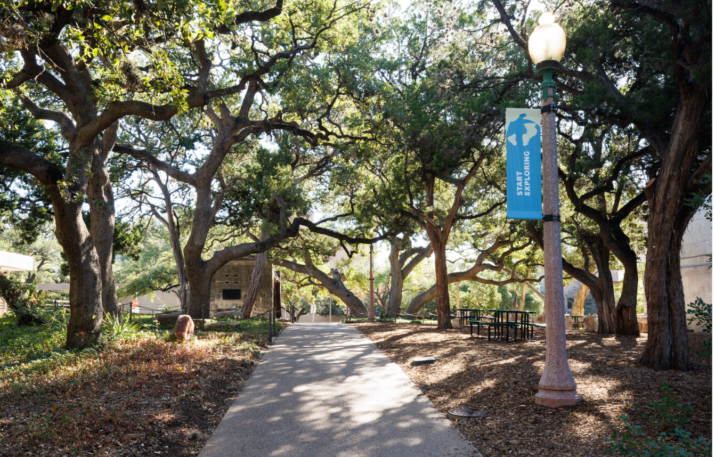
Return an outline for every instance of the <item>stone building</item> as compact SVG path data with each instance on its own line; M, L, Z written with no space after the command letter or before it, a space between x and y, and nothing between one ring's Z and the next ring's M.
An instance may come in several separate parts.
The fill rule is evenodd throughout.
M213 278L211 290L210 309L212 313L221 309L241 308L247 291L255 264L255 255L237 260L231 261L218 270ZM266 262L253 311L253 315L264 313L270 309L273 303L273 266Z

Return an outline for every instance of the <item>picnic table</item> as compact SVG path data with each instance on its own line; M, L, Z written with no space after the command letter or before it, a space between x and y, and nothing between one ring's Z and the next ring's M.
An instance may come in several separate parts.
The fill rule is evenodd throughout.
M491 340L491 329L494 328L496 339L504 338L509 341L510 330L514 328L514 335L513 340L516 341L518 333L521 340L525 340L533 338L533 325L529 321L529 316L536 313L532 311L522 311L493 309L487 311L494 314L493 322L488 322L484 320L470 320L470 335L473 336L472 329L472 325L477 325L478 336L480 336L480 327L485 325L488 329L488 339Z
M482 316L485 310L478 308L456 308L457 316L459 319L459 323L461 327L467 324L469 320L480 320L483 318L491 319L487 316Z
M572 325L572 328L584 329L584 322L580 320L585 317L581 315L571 315L571 317L574 321Z

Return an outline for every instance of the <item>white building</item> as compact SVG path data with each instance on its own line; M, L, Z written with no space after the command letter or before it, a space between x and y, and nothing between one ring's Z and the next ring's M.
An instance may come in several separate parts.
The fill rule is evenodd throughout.
M692 303L697 298L701 298L707 303L712 303L712 222L705 217L705 211L701 210L692 219L683 237L681 252L681 269L685 301L686 305Z
M5 274L11 271L32 271L34 267L34 261L33 257L4 251L0 251L0 274ZM0 315L7 313L7 304L4 299L0 298Z

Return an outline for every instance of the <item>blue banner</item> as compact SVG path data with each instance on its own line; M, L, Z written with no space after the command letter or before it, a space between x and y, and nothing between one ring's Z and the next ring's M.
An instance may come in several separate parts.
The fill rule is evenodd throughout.
M507 193L507 219L542 219L541 151L541 113L539 109L516 109L506 108L506 125Z

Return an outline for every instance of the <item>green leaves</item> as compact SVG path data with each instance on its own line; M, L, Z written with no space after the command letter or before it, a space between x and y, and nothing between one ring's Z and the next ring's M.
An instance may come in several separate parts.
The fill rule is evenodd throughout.
M625 427L620 437L614 433L607 441L612 443L609 453L614 454L644 457L649 456L675 456L682 457L696 455L711 455L711 444L703 437L695 439L685 428L688 424L691 413L691 405L680 405L672 396L672 390L665 383L661 383L661 391L665 396L660 402L649 402L651 411L643 417L650 417L658 431L653 438L644 432L641 426L632 424L625 414L618 417Z

